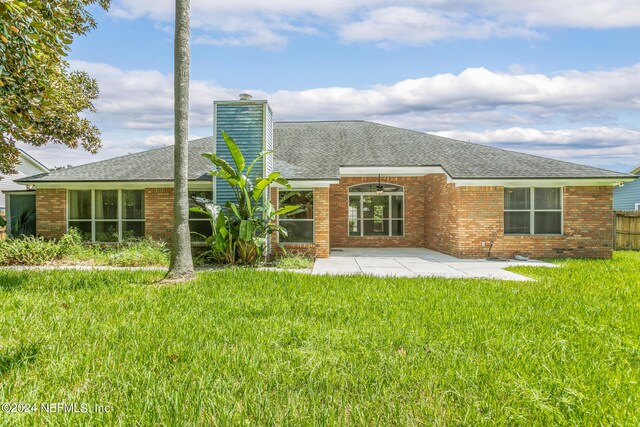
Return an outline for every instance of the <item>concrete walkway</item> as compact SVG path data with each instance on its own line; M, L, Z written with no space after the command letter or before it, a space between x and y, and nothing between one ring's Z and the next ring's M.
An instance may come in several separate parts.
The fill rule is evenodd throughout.
M365 274L377 276L416 277L473 278L483 278L522 281L530 281L534 279L502 269L511 266L528 266L557 267L557 265L535 260L525 262L512 260L508 262L492 261L481 259L472 260L460 259L428 249L416 248L372 248L350 249L332 250L329 259L316 259L313 271L314 275Z

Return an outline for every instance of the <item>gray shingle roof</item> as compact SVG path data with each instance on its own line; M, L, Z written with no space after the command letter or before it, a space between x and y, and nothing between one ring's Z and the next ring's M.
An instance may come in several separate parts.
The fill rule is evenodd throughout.
M274 169L281 172L289 179L338 179L340 166L442 166L453 179L551 178L625 178L631 175L505 150L365 121L334 121L330 122L279 122L274 124ZM173 179L173 147L170 146L53 172L24 179L23 182L105 181L169 181ZM211 163L199 155L213 150L214 137L207 137L190 142L189 180L208 180Z
M173 181L174 166L173 159L173 145L118 157L65 169L56 170L49 173L21 179L20 182L71 182L94 181L108 182L131 181ZM188 180L212 180L208 174L212 166L210 161L202 157L200 153L213 151L214 137L206 137L188 142L190 150Z
M475 178L593 178L626 177L630 175L481 145L370 122L358 121L342 122L304 122L278 123L274 131L275 170L281 171L288 179L339 178L339 166L442 166L453 179Z

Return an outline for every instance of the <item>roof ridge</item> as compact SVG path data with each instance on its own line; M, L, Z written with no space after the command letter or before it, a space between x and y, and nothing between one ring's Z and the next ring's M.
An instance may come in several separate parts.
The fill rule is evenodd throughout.
M549 160L562 163L569 165L583 167L606 172L616 172L611 170L591 166L573 162L546 157L534 154L524 153L519 151L496 147L479 143L474 143L470 141L466 141L434 134L408 129L401 128L381 123L371 122L378 125L406 131L413 132L436 138L476 147L481 147L492 150L497 150L511 154L515 154L542 159L548 161ZM637 168L640 169L640 164Z

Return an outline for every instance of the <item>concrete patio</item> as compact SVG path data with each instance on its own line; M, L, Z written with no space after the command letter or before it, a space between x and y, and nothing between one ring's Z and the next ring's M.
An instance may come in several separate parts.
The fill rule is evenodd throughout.
M316 260L313 270L313 275L321 275L325 274L334 275L367 274L376 276L415 277L472 278L482 278L521 281L532 281L533 279L503 269L512 266L522 266L557 267L557 265L535 260L525 261L488 261L484 259L460 259L428 249L418 248L364 248L360 249L350 248L348 249L335 249L331 251L330 258Z

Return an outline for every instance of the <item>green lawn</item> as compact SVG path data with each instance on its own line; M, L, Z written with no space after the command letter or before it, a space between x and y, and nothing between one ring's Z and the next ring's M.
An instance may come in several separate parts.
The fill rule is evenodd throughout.
M501 282L488 280L390 279L359 277L323 277L243 269L200 273L195 283L167 286L154 285L161 272L26 272L0 271L0 402L27 403L61 402L111 405L111 413L0 413L0 425L237 425L433 425L519 424L524 425L639 425L640 416L640 253L618 252L612 261L566 261L563 269L517 268L513 270L540 280L532 283Z

